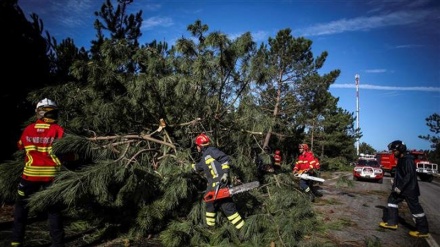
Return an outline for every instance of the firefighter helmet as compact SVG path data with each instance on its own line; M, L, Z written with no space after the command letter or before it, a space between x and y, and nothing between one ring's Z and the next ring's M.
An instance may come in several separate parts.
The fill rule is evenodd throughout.
M407 150L407 148L405 144L400 140L396 140L388 144L388 148L390 151L395 150L399 151L401 153L405 153Z
M304 151L308 151L309 149L308 145L306 144L299 144L298 149L303 149Z
M280 155L280 150L275 150L275 154L278 155Z
M58 117L58 106L53 100L46 98L45 98L37 103L35 111L38 119L42 119L46 122L55 122Z
M36 110L37 109L41 107L48 107L57 108L57 104L53 101L47 98L44 98L44 99L38 102L36 106Z
M195 142L197 146L205 146L209 145L210 141L210 139L206 134L202 133L200 134L199 134L196 138Z

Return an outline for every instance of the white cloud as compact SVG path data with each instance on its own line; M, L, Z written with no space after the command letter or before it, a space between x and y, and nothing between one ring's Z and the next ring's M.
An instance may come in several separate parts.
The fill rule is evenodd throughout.
M262 41L266 41L266 38L267 40L269 34L267 33L269 32L263 31L259 31L255 32L252 32L252 36L254 40L255 41L259 42Z
M385 90L412 91L416 91L435 92L440 92L440 87L404 87L384 86L380 86L368 84L361 84L360 83L359 88L363 89L380 90ZM329 87L332 88L350 88L348 89L356 88L356 86L353 82L353 84L333 84Z
M384 73L388 70L384 69L368 69L370 70L365 70L366 73Z
M146 30L151 29L158 26L167 27L174 25L173 21L171 18L167 17L152 17L143 21L142 24L141 30Z
M349 31L367 31L373 29L391 26L406 25L419 22L429 17L432 11L422 10L420 11L401 11L380 15L373 16L369 17L361 17L349 19L342 19L334 21L327 23L323 23L312 26L305 29L299 30L302 34L302 36L312 36L327 35L341 33Z

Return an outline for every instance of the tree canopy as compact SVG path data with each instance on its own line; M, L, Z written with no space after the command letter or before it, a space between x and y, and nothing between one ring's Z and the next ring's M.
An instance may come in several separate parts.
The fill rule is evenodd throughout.
M175 44L153 41L146 44L139 44L142 11L132 14L126 13L126 8L132 1L119 0L116 8L107 0L95 14L97 18L94 25L97 34L89 51L76 47L72 38L67 38L59 43L48 35L42 39L47 50L43 59L48 61L44 68L38 68L39 73L47 74L48 84L42 83L28 91L27 102L35 102L45 97L55 100L61 107L60 123L66 130L67 136L53 144L57 154L75 152L81 157L79 161L66 164L53 186L32 196L30 203L32 210L37 212L54 203L64 203L65 211L72 221L83 221L99 231L98 237L107 238L117 235L125 235L135 238L159 232L162 243L167 246L199 245L238 246L244 239L249 246L267 246L272 242L296 246L306 234L316 229L317 218L290 173L291 165L297 154L297 144L307 142L321 159L322 168L332 170L348 164L355 158L354 142L359 134L353 125L354 115L337 106L338 100L327 90L340 74L338 68L322 75L320 71L329 55L326 51L316 56L312 52L312 41L302 37L293 37L289 28L283 29L265 43L257 44L249 31L234 39L219 31L209 33L209 26L198 20L186 27L190 36L180 38ZM191 164L197 162L198 156L194 146L194 137L202 132L208 134L216 146L232 157L232 175L234 184L256 180L256 166L253 162L254 151L265 146L280 149L284 156L283 172L266 177L265 185L254 191L234 196L240 211L245 217L246 225L240 234L220 216L221 227L206 232L202 195L206 185L204 179L191 171ZM0 201L12 201L15 197L15 190L22 167L22 152L16 152L12 158L0 165ZM41 35L42 29L34 25L34 31ZM14 4L14 11L21 12ZM35 15L34 23L40 23Z

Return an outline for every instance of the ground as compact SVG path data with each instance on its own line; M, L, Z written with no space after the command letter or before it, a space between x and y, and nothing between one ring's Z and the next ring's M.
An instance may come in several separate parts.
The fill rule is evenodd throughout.
M351 173L344 173L333 173L323 184L319 186L324 195L323 197L317 199L314 204L314 208L325 225L328 230L323 235L332 245L340 247L353 247L376 246L399 247L411 246L412 247L425 247L429 246L425 239L416 239L409 236L407 231L414 230L412 217L405 203L401 204L399 210L400 221L398 230L381 229L378 225L384 214L387 205L386 201L390 191L390 178L386 179L382 185L376 182L360 181L351 181Z
M389 192L389 181L385 180L383 184L368 182L352 181L350 172L325 173L321 176L327 180L323 183L317 185L324 195L316 200L313 206L322 224L323 231L318 233L314 236L307 236L304 243L307 244L307 239L322 239L326 246L349 247L379 246L394 247L429 247L425 240L408 237L408 231L413 229L414 224L406 204L402 203L400 214L400 222L399 229L395 231L380 228L377 224L381 221L386 204L386 200ZM133 243L123 239L116 239L112 241L87 245L82 237L67 233L68 239L67 247L80 247L91 246L106 247L161 246L155 238L146 239L141 243ZM0 246L8 246L11 232L13 213L11 205L1 205L0 210ZM26 232L36 234L48 234L45 222L31 222ZM43 247L50 245L44 242L34 242L31 246Z

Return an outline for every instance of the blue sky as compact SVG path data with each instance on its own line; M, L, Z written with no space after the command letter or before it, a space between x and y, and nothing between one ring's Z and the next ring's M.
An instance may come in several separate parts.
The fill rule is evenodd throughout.
M417 137L420 135L433 134L426 125L425 118L435 113L440 114L440 1L436 0L307 0L161 0L135 0L128 8L129 14L143 10L143 19L141 44L153 41L165 41L172 45L180 37L191 37L185 28L199 19L209 26L209 32L218 31L225 33L232 39L245 32L251 32L255 41L267 43L268 37L275 37L277 32L289 27L295 37L303 36L313 41L312 48L316 58L322 51L328 51L329 55L321 74L337 69L341 69L341 74L330 89L332 95L339 98L339 106L357 116L355 75L359 74L359 123L363 136L360 140L379 150L384 150L389 142L398 139L403 140L410 149L430 149L430 143ZM87 50L96 33L92 26L95 19L94 12L99 10L104 0L19 0L18 4L28 16L34 12L44 21L44 28L59 41L68 37L72 38L77 46L84 46ZM115 6L117 0L111 0Z

